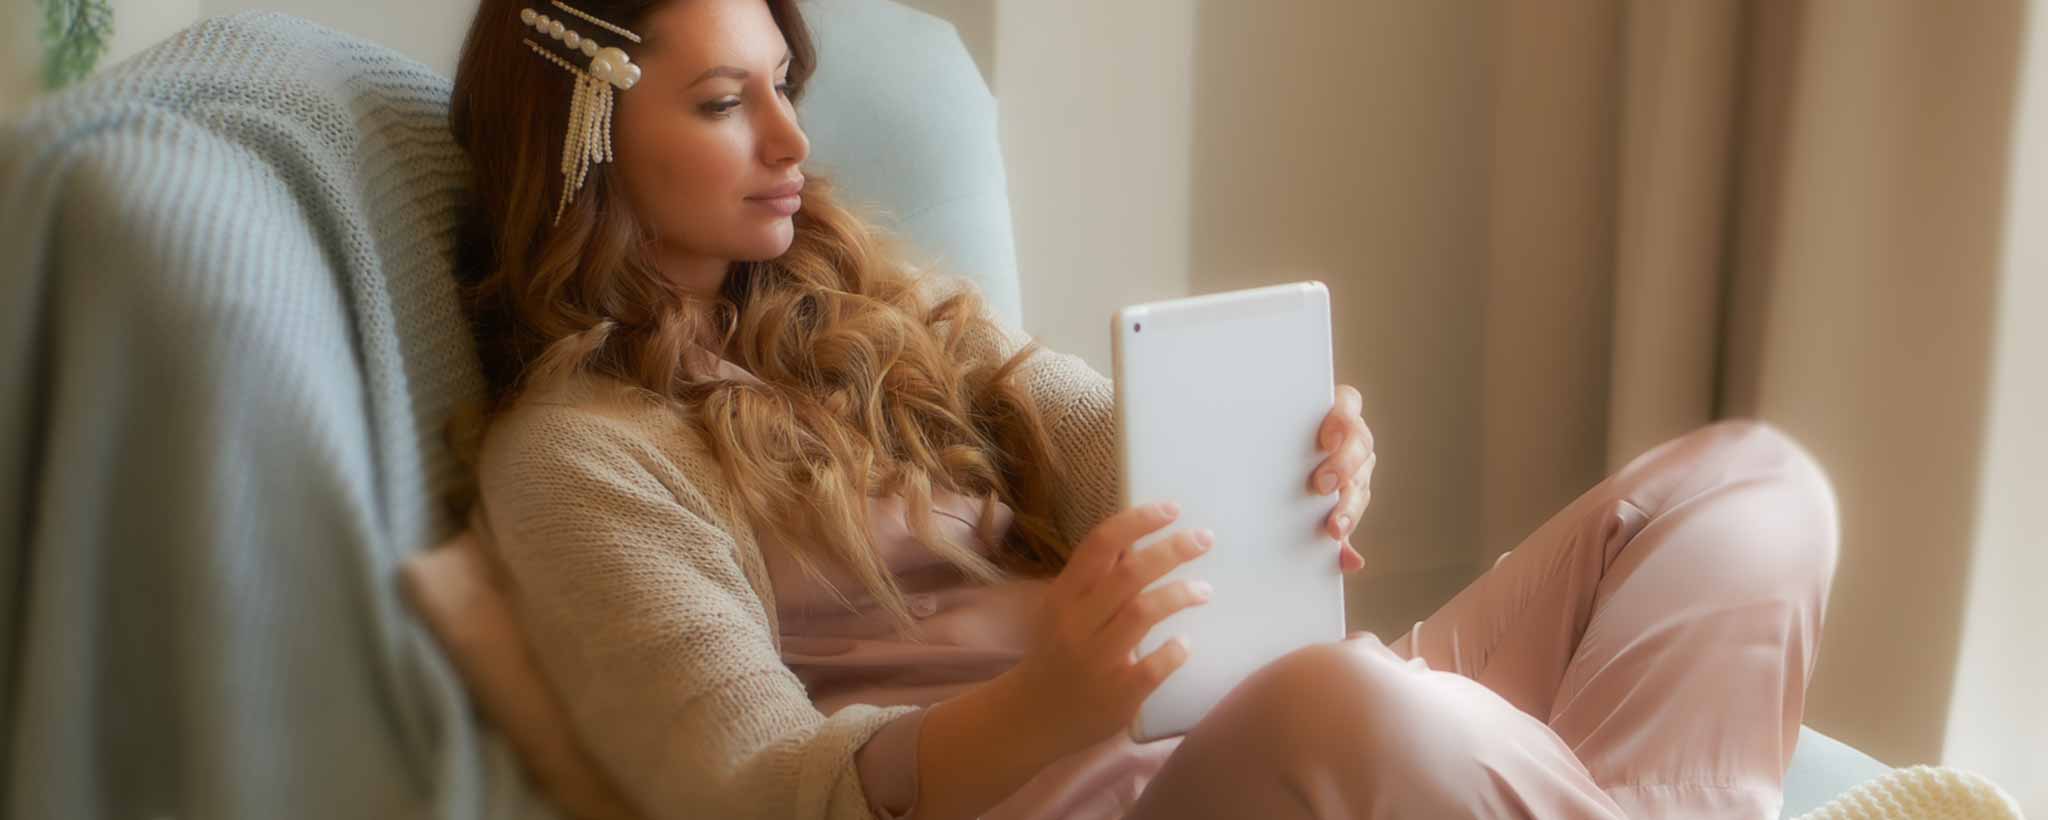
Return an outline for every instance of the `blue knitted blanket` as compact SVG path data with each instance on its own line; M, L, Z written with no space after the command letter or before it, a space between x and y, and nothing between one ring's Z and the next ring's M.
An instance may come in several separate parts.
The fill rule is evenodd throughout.
M209 21L33 109L0 132L0 353L0 815L22 818L451 818L553 816L528 793L509 754L473 719L458 680L398 598L392 569L402 556L453 533L458 521L436 500L460 479L440 426L455 403L483 389L451 275L458 204L467 183L465 160L446 132L448 81L392 52L285 15L253 14Z

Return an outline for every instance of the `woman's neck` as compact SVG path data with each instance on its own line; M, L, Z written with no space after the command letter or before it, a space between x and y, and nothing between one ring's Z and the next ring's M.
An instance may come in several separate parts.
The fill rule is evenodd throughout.
M714 298L722 287L731 267L731 260L695 254L679 249L663 247L655 251L655 263L664 276L682 290L709 299Z
M663 247L655 250L655 263L664 276L688 297L687 307L694 315L697 332L693 342L703 349L723 358L729 358L714 316L714 307L731 267L731 261L691 253L678 249Z

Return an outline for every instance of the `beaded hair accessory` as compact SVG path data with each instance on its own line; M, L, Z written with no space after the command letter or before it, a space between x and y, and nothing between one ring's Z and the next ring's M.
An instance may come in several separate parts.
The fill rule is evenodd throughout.
M583 69L530 37L523 40L534 52L574 75L575 85L568 114L569 125L561 162L564 185L554 218L555 225L586 180L590 165L613 160L610 132L615 90L629 90L641 79L642 70L618 47L601 47L594 39L530 7L521 11L520 21L540 35L560 42L574 53L580 53L591 61ZM638 34L577 9L560 0L550 0L555 8L637 45L643 40Z

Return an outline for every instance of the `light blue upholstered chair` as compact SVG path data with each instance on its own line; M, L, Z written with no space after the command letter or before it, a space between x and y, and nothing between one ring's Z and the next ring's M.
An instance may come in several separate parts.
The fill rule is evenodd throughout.
M459 522L436 498L460 473L438 431L449 410L482 386L453 292L453 231L467 173L445 130L448 81L379 47L284 15L258 14L209 21L38 108L0 133L0 386L0 773L1 817L550 818L502 744L473 717L455 674L396 596L396 561L453 533ZM873 201L897 230L946 269L975 278L997 309L1015 322L1021 310L993 100L948 24L882 0L813 0L823 67L804 109L816 156L852 199ZM1855 751L1808 731L1793 762L1788 809L1810 807L1883 768Z

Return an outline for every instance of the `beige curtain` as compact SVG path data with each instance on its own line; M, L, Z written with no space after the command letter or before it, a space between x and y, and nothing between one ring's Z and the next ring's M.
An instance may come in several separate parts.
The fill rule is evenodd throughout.
M2001 293L2041 275L2006 243L2007 226L2025 217L2007 187L2018 157L2048 148L2014 143L2015 96L2027 67L2028 8L2022 0L1789 2L1563 0L1504 4L1494 49L1495 97L1485 320L1480 511L1481 567L1602 476L1654 444L1720 416L1761 416L1793 432L1832 470L1841 500L1845 543L1808 721L1894 763L1932 762L1973 742L1956 735L1956 681L1973 592L1969 569L1988 555L2036 554L2042 545L1981 539L1987 457L2016 426L1990 423L1993 400L2048 410L2021 369L1994 380L1992 363L2021 337L1993 320ZM2048 781L2048 744L2038 721L1972 731L2034 732L2036 756L1991 774L2008 783ZM2048 645L2033 643L2007 649L2041 655ZM2010 682L2048 692L2048 681Z
M1733 118L1742 44L1742 7L1728 2L1619 3L1509 3L1504 10L1499 53L1485 355L1483 559L1490 559L1630 456L1715 417L1722 335L1720 325Z

